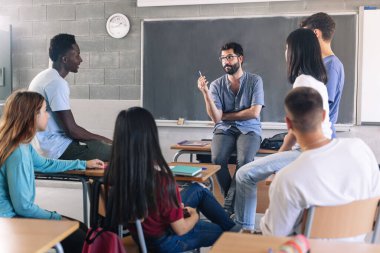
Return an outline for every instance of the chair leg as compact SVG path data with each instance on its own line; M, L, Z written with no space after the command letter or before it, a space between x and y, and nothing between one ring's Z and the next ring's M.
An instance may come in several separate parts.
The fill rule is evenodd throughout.
M377 214L376 221L375 220L375 225L373 233L371 240L371 243L374 244L377 238L380 233L380 210L379 208L380 204L380 200L378 203L377 211L376 209Z
M138 236L140 247L142 253L147 253L147 250L145 240L143 233L142 224L141 226L141 221L137 219L136 221L136 225Z
M63 247L62 247L61 243L57 243L54 247L56 249L57 253L64 253Z

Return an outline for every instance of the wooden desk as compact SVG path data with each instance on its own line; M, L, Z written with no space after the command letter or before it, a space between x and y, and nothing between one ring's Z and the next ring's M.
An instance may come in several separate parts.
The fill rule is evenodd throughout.
M182 165L197 167L202 167L207 169L205 170L204 170L198 174L192 177L186 176L175 176L176 181L194 181L203 183L209 181L210 181L212 189L213 189L214 185L212 178L212 174L213 176L219 169L220 171L220 167L219 165L215 165L203 163L197 163L177 162L171 162L173 163L168 163L169 166ZM94 178L99 177L103 177L104 175L104 170L100 169L101 170L97 169L98 170L74 170L65 172L65 174L78 175L83 175L85 176Z
M279 247L279 246L291 238L287 237L283 237L265 236L227 232L220 237L211 249L210 253L232 253L230 252L239 253L268 253L268 249L271 248L275 252ZM363 243L343 242L333 241L329 240L309 239L312 253L376 253L380 252L380 245Z
M44 253L79 228L79 223L75 221L55 221L39 219L28 219L6 218L0 218L0 252L9 253L13 252L18 253Z
M173 159L174 162L177 162L179 156L183 155L184 154L190 154L190 162L193 162L193 156L194 154L198 154L211 155L211 143L204 146L189 146L176 144L169 147L172 149L178 150L174 156ZM259 149L257 153L258 156L264 156L270 154L276 153L278 151L266 149Z
M100 176L98 177L103 176L104 172L103 170L94 170L90 171L90 170L86 171L82 170L75 170L71 171L68 171L64 173L47 173L35 172L35 179L38 180L53 180L60 181L81 182L82 184L83 207L83 222L88 226L90 226L88 216L88 208L87 201L88 191L88 187L87 183L90 178Z

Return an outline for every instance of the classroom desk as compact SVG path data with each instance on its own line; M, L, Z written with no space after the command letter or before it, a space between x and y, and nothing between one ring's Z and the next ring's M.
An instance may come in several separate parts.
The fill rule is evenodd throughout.
M289 237L282 237L266 236L226 232L220 237L211 249L210 253L232 253L230 252L239 253L268 253L270 247L275 253L280 245L290 239ZM363 243L344 242L340 242L328 240L313 239L309 239L311 248L310 252L315 253L376 253L380 252L380 245Z
M176 162L169 163L169 166L182 165L197 167L202 167L207 169L202 171L196 175L191 177L187 176L175 176L176 181L187 181L192 182L194 181L204 183L208 181L210 182L210 190L213 194L214 192L214 182L212 177L219 169L220 171L220 165L216 165L205 163L197 163L177 162Z
M38 219L1 218L0 219L0 252L9 253L7 252L24 253L44 253L64 239L79 228L79 223L75 221L70 221L66 220L62 221L58 221Z
M35 172L35 178L39 180L47 180L70 181L81 181L83 188L83 213L84 223L88 226L90 226L90 222L88 216L88 207L87 203L88 189L88 184L87 184L90 179L97 180L102 180L104 173L104 169L93 169L89 170L73 170L67 171L63 173L43 173ZM190 163L179 162L175 163L169 163L169 166L182 165L192 166L199 167L203 167L207 168L207 169L192 177L179 176L175 176L176 181L187 181L191 182L194 181L203 183L209 181L210 183L210 191L214 191L214 183L212 177L221 167L218 165L207 164L197 163ZM91 205L91 199L89 204ZM90 209L93 207L90 205Z
M193 146L181 145L177 144L170 146L170 149L178 150L174 156L173 159L174 162L177 162L179 156L183 155L184 154L189 154L190 156L190 162L193 162L193 154L198 155L196 154L203 155L211 155L211 143L204 146ZM264 156L278 152L275 150L263 149L259 149L257 153L257 156Z
M45 173L35 172L35 179L38 180L52 180L61 181L80 182L82 183L83 209L83 222L89 227L88 212L87 198L88 194L88 187L87 183L89 179L93 177L97 177L96 175L100 174L100 172L96 173L92 173L82 170L71 170L73 171L68 171L64 173ZM103 176L103 170L97 170L102 172L101 176L102 174Z

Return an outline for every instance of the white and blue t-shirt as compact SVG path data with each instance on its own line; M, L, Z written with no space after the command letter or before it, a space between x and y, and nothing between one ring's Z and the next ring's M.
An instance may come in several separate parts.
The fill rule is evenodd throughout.
M49 68L39 73L32 81L29 86L29 90L40 93L45 98L49 115L47 127L45 131L36 133L39 144L44 156L49 158L58 159L65 151L72 141L66 134L55 115L53 112L57 111L70 110L70 100L69 102L70 93L69 86L66 80L59 75L58 71L53 68Z

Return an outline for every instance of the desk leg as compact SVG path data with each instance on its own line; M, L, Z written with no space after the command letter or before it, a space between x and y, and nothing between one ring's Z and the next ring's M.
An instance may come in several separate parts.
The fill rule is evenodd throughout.
M83 191L82 190L83 196L83 220L87 227L91 226L90 225L88 219L88 205L87 201L88 193L88 188L87 181L85 179L81 178L80 179L82 183Z
M177 162L178 158L181 154L181 151L177 151L179 152L176 152L173 158L173 161L176 162Z

